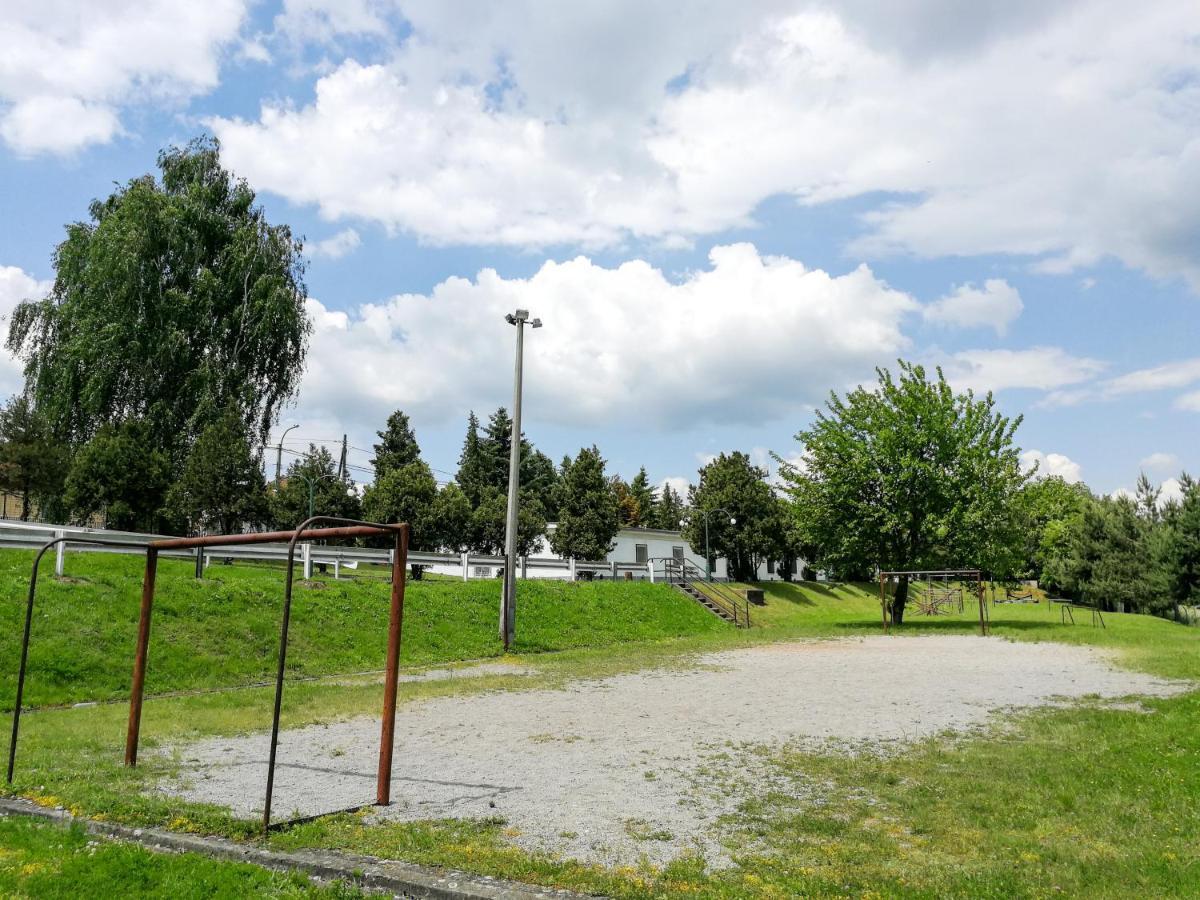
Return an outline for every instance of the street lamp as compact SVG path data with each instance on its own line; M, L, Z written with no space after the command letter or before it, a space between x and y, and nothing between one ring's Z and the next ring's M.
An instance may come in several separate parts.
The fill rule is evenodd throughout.
M298 475L308 486L309 491L308 510L308 519L314 517L314 502L315 484L323 479L338 480L337 476L329 474L323 474L319 475L314 478L302 474Z
M281 466L283 442L289 432L298 427L298 424L294 424L286 429L281 437L277 446L277 455L275 479L275 486L278 491L281 477Z
M507 511L505 553L505 575L501 603L499 627L506 652L515 636L515 614L516 602L515 579L521 428L521 412L523 369L523 331L526 324L535 329L543 326L539 318L530 319L528 310L518 309L514 313L506 314L505 321L517 328L514 380L514 392Z
M703 517L705 532L705 543L706 579L711 582L712 581L711 562L711 553L709 543L709 516L713 513L723 513L729 517L729 525L736 525L737 519L726 509L720 508L709 510L698 510ZM681 525L687 525L688 519L681 520Z

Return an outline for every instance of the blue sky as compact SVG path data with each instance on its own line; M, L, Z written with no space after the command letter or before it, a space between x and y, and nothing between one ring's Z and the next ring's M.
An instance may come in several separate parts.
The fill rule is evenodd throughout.
M429 462L446 477L454 471L468 408L483 414L509 401L512 337L502 312L525 305L547 325L528 339L526 435L555 458L594 442L627 478L645 464L654 480L692 478L705 456L730 449L795 455L793 436L830 389L844 390L900 357L943 366L956 385L994 391L1003 410L1026 417L1017 437L1032 461L1107 493L1133 484L1140 469L1159 482L1200 466L1200 21L1183 2L1147 2L1132 22L1117 2L947 4L946 0L712 3L685 21L667 3L579 3L547 10L531 1L493 8L454 2L288 0L280 4L219 0L191 10L166 1L0 11L8 68L0 72L0 307L42 291L63 228L113 185L152 170L158 148L204 133L220 137L227 164L254 184L270 216L306 236L315 331L305 383L281 425L301 424L288 439L340 437L366 449L390 408L409 410ZM0 366L0 390L20 387L17 363Z

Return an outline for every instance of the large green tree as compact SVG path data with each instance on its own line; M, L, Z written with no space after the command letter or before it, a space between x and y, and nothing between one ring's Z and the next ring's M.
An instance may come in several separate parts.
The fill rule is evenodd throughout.
M895 570L978 567L1005 576L1017 565L1022 545L1015 496L1029 478L1022 470L1013 438L1022 418L1010 419L997 412L991 393L982 398L952 390L940 370L929 380L923 367L900 361L898 378L881 368L874 390L859 387L842 398L832 393L826 411L818 411L813 425L797 435L806 459L803 467L780 465L805 542L816 549L818 563L839 573L869 574L877 568ZM907 579L900 578L893 606L897 622L902 622L908 587Z
M0 411L0 485L4 490L19 493L22 501L20 519L29 520L32 504L36 500L43 511L62 512L45 507L58 505L68 463L65 449L54 439L46 419L37 412L27 396L17 394Z
M164 497L170 481L170 464L165 454L153 448L149 440L150 425L140 420L128 420L119 426L105 425L76 453L65 486L64 503L74 521L84 523L96 514L104 514L108 527L123 530L159 531Z
M370 521L385 523L407 522L410 526L410 547L415 550L433 551L439 548L441 535L436 518L437 482L429 466L420 459L399 468L387 470L365 489L362 506L364 517Z
M236 411L232 409L204 429L190 451L179 477L169 490L166 505L170 514L183 529L190 532L233 533L265 523L270 517L261 458L250 445L244 422Z
M379 442L373 445L375 455L371 460L376 479L393 470L402 468L420 460L420 448L410 423L408 415L402 411L396 410L389 416L384 430L377 432Z
M1071 536L1092 496L1083 483L1069 484L1059 476L1035 477L1017 493L1017 504L1022 544L1019 576L1038 580L1040 585L1050 590L1064 590L1069 576L1063 566L1070 553Z
M311 327L306 315L301 246L286 225L271 225L248 184L221 167L217 141L203 139L158 154L161 179L148 175L134 179L89 207L90 220L72 223L54 255L55 278L49 295L21 303L12 314L6 346L24 360L27 391L58 438L73 448L84 444L104 427L135 418L143 422L148 447L165 452L177 469L198 434L232 405L239 411L254 445L262 445L282 404L295 394Z
M488 491L471 515L471 549L482 554L501 555L505 552L507 513L507 499L505 494L493 488ZM530 555L538 548L545 533L547 524L539 503L522 490L520 496L516 541L516 555L520 557Z
M767 470L753 464L747 454L736 451L721 454L699 470L699 483L689 489L689 510L682 530L683 536L696 551L703 552L706 545L706 512L707 516L707 542L713 556L726 558L730 578L739 581L750 581L756 579L758 566L780 546L779 523L776 500L767 481Z
M1182 498L1178 505L1168 506L1169 528L1165 555L1172 599L1178 606L1200 607L1200 483L1184 472L1180 478Z
M478 418L471 411L455 480L469 501L473 512L485 503L494 508L494 494L507 495L511 444L512 420L503 406L490 415L487 425L481 430ZM522 435L520 463L520 492L522 507L527 503L537 503L532 520L557 515L557 495L555 488L559 477L553 462L543 453L535 449ZM481 537L471 545L477 552L488 553L489 540ZM490 528L477 529L476 535L490 534ZM490 521L486 514L479 517L480 521Z
M610 485L605 476L605 463L597 447L581 448L574 461L567 457L562 462L559 481L556 489L557 525L550 539L552 551L561 557L581 560L603 560L614 546L613 540L619 529L616 501Z

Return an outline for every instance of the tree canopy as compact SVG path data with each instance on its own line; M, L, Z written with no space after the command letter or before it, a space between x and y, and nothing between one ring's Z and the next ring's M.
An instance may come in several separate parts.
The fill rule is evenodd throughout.
M22 302L12 314L6 346L25 362L26 390L58 439L72 447L81 446L106 427L141 420L147 447L166 453L175 468L204 427L231 407L238 410L253 444L262 445L281 407L296 392L311 326L306 315L301 246L287 226L269 224L250 187L221 166L217 141L203 139L159 153L160 181L150 174L134 179L89 207L90 220L72 223L54 255L55 278L48 297Z
M270 518L261 458L250 445L244 422L232 408L222 417L205 428L191 449L180 476L167 493L167 509L183 529L193 533L204 531L227 534L262 525Z
M901 361L898 379L885 369L877 370L878 383L873 391L860 386L843 399L832 393L826 411L818 411L814 425L796 435L805 455L803 467L781 465L781 473L787 483L804 542L814 548L820 564L840 574L867 575L875 569L979 568L1007 576L1020 556L1021 539L1014 497L1027 481L1013 438L1022 418L1008 419L996 410L991 393L978 399L973 392L955 393L939 368L931 381L922 367ZM902 578L894 603L898 621L902 621L908 583Z
M699 483L689 490L689 506L682 531L684 537L693 548L703 553L706 545L706 518L708 545L714 557L726 557L730 577L737 581L755 580L759 563L768 558L776 544L777 508L774 496L766 480L766 470L753 464L746 453L735 451L721 454L699 470Z
M27 396L17 394L0 411L0 485L4 490L20 493L22 497L21 520L27 520L30 516L32 503L36 499L42 507L60 505L60 495L67 472L68 460L66 449L53 439L49 426L44 417L38 414ZM56 509L52 513L62 513Z
M84 523L95 514L105 514L108 528L159 532L162 515L162 500L170 480L170 464L165 454L152 448L148 440L149 425L142 420L128 420L119 426L105 425L76 453L65 485L64 502L74 521Z
M561 465L560 476L555 493L558 515L556 528L550 539L552 550L561 557L588 560L603 560L614 546L613 539L620 528L614 495L604 473L605 463L598 449L594 447L581 449L574 460L566 456Z
M420 460L421 452L407 414L397 409L389 416L384 430L376 432L380 441L372 446L375 454L371 461L377 479L393 470L402 468Z

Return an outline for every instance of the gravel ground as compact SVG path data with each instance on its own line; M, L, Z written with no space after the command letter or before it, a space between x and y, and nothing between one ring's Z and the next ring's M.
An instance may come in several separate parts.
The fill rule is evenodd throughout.
M1191 687L1115 668L1104 653L1086 648L959 636L930 636L777 644L698 657L693 669L650 671L576 682L563 689L496 692L421 701L402 707L398 719L392 806L374 813L378 818L409 820L503 816L520 845L607 864L634 863L643 856L660 864L691 848L718 865L723 860L712 823L738 800L727 791L728 756L740 745L798 743L855 751L902 752L905 742L948 730L961 731L980 725L996 710L1029 707L1087 696L1167 695ZM376 720L359 719L282 733L274 805L277 815L312 814L360 805L373 799L379 728ZM269 737L256 735L208 740L180 748L184 776L167 790L194 800L221 804L247 816L260 812ZM748 771L743 787L769 785L769 773Z

